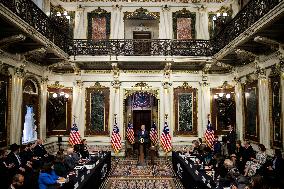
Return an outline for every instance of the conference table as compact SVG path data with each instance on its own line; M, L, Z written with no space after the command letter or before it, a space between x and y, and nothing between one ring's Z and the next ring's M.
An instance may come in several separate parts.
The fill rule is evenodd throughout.
M98 189L102 183L103 183L107 176L111 168L111 152L102 152L99 157L96 157L96 159L88 165L91 166L91 170L90 168L86 169L85 167L82 169L76 169L73 171L77 174L71 175L69 177L69 181L63 184L60 188L61 189Z
M172 152L172 160L173 168L176 174L181 181L183 185L186 189L196 189L194 188L203 189L214 189L216 188L216 184L211 176L207 175L205 170L200 170L200 165L196 165L191 159L187 158L179 153L177 152Z

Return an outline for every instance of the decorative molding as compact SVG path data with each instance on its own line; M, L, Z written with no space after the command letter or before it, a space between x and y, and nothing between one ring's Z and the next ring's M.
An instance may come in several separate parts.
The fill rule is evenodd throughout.
M109 74L113 71L111 70L84 70L84 73L89 74Z
M153 86L149 86L147 83L143 82L138 82L140 83L136 83L133 87L132 85L132 88L140 88L141 90L150 88L151 87Z
M49 88L60 89L61 88L65 88L65 86L64 85L60 85L59 82L60 81L55 81L55 83L53 84L48 85Z
M24 78L26 74L25 67L25 65L21 65L20 67L15 67L14 70L14 72L15 70L14 75L20 78Z
M96 81L94 85L87 88L108 88L108 87L101 85L100 82Z
M188 82L183 82L182 86L178 86L177 89L190 89L193 87L189 85Z
M159 20L159 13L157 12L150 12L146 9L142 8L144 7L139 7L141 8L137 9L133 12L125 12L124 15L124 20Z
M41 84L47 84L47 83L49 80L47 76L43 76L45 77L41 77L41 82L40 80Z
M83 88L84 84L85 83L81 80L76 80L75 85L81 89Z
M118 80L114 80L116 81L112 81L111 84L115 89L119 89L121 85L121 82Z
M122 70L123 73L127 73L140 74L158 74L162 72L162 70Z

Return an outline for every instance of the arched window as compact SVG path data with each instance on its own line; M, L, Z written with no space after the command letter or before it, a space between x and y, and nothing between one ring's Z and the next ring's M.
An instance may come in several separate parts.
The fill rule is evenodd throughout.
M24 144L35 141L38 137L37 130L38 132L39 120L39 96L38 85L37 81L33 78L29 78L24 81L23 89L23 93L22 114L22 118L23 122L22 127L23 131L22 136L22 143Z

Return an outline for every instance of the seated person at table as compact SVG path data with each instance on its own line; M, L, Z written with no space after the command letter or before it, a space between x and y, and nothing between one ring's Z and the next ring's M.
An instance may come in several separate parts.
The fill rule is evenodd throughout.
M76 158L74 158L73 149L74 148L68 148L67 151L67 155L64 160L64 163L66 167L67 171L70 171L74 169L77 163Z
M58 179L60 179L60 177L56 175L53 168L53 164L51 163L45 163L42 167L41 171L39 175L38 181L39 187L39 189L45 189L53 187L55 188L58 183Z
M57 154L55 158L54 165L54 169L55 173L59 176L63 176L66 175L67 171L65 166L64 163L64 155L63 153L59 151L58 153L57 151Z
M85 159L89 158L89 153L86 139L82 139L81 144L80 153L83 159Z
M45 149L44 144L43 146L43 141L40 139L38 139L35 146L33 150L35 156L39 157L40 158L48 157L48 154L46 150Z
M22 187L24 183L24 176L21 174L17 174L13 177L12 182L12 184L10 185L8 189L17 189Z
M79 161L81 157L80 150L80 144L75 144L73 148L73 155L72 153L73 158L77 161Z

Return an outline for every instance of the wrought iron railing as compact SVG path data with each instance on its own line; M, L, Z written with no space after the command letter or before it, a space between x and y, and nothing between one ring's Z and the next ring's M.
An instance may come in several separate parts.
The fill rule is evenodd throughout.
M211 56L213 52L211 41L207 40L180 40L158 39L147 40L135 39L120 39L98 40L74 39L70 54L77 55L87 55L100 56L105 55L128 56Z
M67 52L69 48L70 44L69 31L68 29L62 20L58 20L61 18L49 18L33 1L29 0L0 0L0 4L1 3L10 10L22 19L31 26L33 27L40 33L56 45L64 51Z
M88 39L74 39L72 44L70 44L69 31L63 23L64 21L59 22L58 17L49 18L30 0L0 0L0 2L38 31L63 50L71 55L92 55L96 56L105 55L128 56L211 56L218 52L261 18L271 10L283 0L251 0L212 40L181 40L159 39L146 40L124 39L86 40Z
M223 48L241 34L247 29L255 23L283 0L250 0L243 9L241 9L238 13L231 21L227 23L224 27L216 36L212 41L213 41L213 46L215 53L216 53Z

